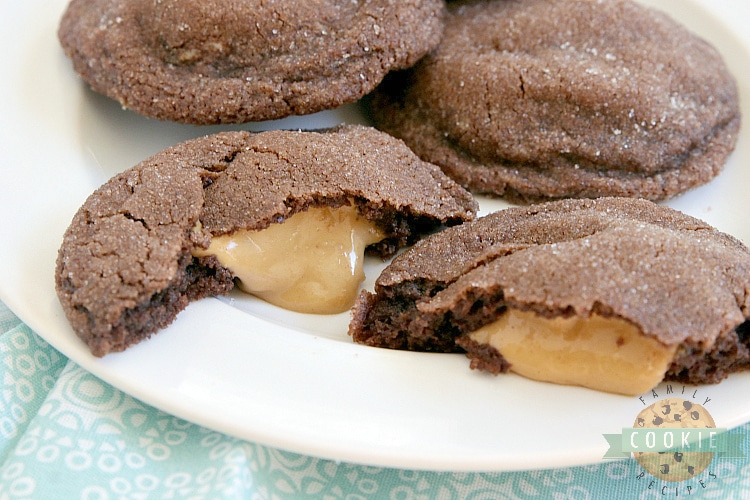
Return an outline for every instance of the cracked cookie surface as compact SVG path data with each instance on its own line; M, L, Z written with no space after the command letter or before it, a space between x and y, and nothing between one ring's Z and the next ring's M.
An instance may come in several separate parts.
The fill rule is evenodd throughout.
M94 192L77 212L65 234L58 255L55 278L58 297L73 328L97 356L124 349L168 325L189 302L202 297L227 293L234 286L234 276L213 257L192 257L193 248L207 248L211 237L241 230L258 230L280 222L311 207L352 205L383 232L386 238L368 249L385 257L437 226L456 224L473 218L478 206L469 193L445 176L438 167L419 160L403 143L370 127L349 125L323 131L226 132L187 141L157 154L113 178Z
M362 292L354 308L350 332L356 342L372 346L423 351L468 352L473 366L495 373L507 371L508 363L496 349L470 340L469 335L510 310L533 313L542 318L587 318L595 315L620 320L637 328L641 335L677 349L665 377L689 383L717 382L731 372L750 367L750 252L742 243L699 220L672 209L648 201L625 198L602 198L595 200L565 200L503 210L425 238L393 260L376 281L374 293Z
M485 1L450 1L444 37L439 46L410 70L390 75L377 90L370 109L377 127L403 139L422 158L441 166L445 172L472 191L497 195L519 204L568 197L630 196L662 201L711 180L720 172L736 142L740 121L737 84L715 48L660 12L626 0L577 0Z
M388 71L409 67L437 44L442 33L445 6L442 0L422 0L353 2L346 0L308 0L292 2L206 0L72 0L68 6L58 29L59 39L75 70L96 91L117 100L125 107L147 116L165 120L199 124L234 123L276 119L291 115L309 114L355 101L372 90Z

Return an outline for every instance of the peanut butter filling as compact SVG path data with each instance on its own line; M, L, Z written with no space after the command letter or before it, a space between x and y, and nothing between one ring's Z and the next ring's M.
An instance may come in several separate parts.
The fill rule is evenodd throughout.
M560 384L576 385L602 391L632 395L641 394L651 389L662 380L675 354L676 346L666 346L654 339L641 334L638 328L623 320L594 315L587 318L571 317L546 318L532 312L509 309L498 320L471 333L470 337L477 342L495 347L510 364L510 370L527 378Z
M382 240L386 236L375 225L361 216L352 205L337 208L314 207L294 215L282 223L270 225L267 229L255 231L244 230L212 238L209 248L205 250L196 249L193 254L197 256L215 255L221 264L230 270L239 280L240 289L281 307L298 312L320 314L333 314L343 312L351 308L364 278L363 261L366 246Z

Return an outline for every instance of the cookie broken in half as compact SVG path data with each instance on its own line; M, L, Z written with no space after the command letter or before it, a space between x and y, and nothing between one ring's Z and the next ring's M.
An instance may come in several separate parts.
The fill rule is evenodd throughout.
M242 288L280 306L304 312L329 313L350 309L362 280L361 259L365 250L385 257L436 228L473 219L478 206L470 194L445 176L438 167L419 160L403 143L370 127L346 125L323 131L226 132L187 141L159 153L109 180L91 195L75 215L59 249L55 278L57 293L69 322L96 356L122 350L168 325L191 300L228 293L239 279Z
M466 352L474 368L496 373L512 371L533 379L626 394L641 394L665 379L697 384L718 382L731 372L746 369L750 363L748 347L750 308L750 251L738 240L678 211L648 201L626 198L602 198L595 200L565 200L503 210L429 236L395 258L376 280L374 293L363 291L355 304L349 333L358 344L417 351Z

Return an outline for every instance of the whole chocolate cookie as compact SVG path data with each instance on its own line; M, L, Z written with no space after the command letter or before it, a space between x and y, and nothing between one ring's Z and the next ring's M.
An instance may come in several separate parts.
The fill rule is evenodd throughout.
M74 330L97 356L124 349L169 324L190 301L231 291L235 280L234 263L226 264L211 245L220 238L237 234L239 241L230 241L225 247L241 246L240 235L268 234L269 229L282 227L307 214L324 209L345 214L344 219L366 225L368 250L387 257L425 232L474 218L477 206L471 195L444 175L437 166L420 161L402 142L372 128L351 125L323 131L227 132L191 140L167 149L109 180L88 198L72 220L59 250L55 278L58 297ZM293 235L268 250L280 273L295 269L308 250L291 248ZM316 233L315 247L327 248L327 231L342 222L337 219L326 227L318 227L315 218L311 224L294 226L296 232ZM267 278L263 268L254 271L260 281ZM346 247L345 262L356 257Z
M736 84L717 50L664 14L628 0L515 0L493 1L470 0L450 2L444 37L437 49L410 70L390 75L377 90L370 109L377 127L403 139L421 158L441 166L445 172L472 191L498 195L519 203L571 197L629 196L661 201L709 181L720 172L737 139L740 117Z
M350 332L356 342L373 346L423 351L468 352L473 367L496 373L513 370L532 378L630 394L644 393L664 378L691 383L711 383L750 366L750 251L738 240L680 212L645 200L626 198L601 198L594 200L563 200L500 211L429 236L395 258L376 281L374 293L362 292L355 306Z
M94 90L117 100L125 107L147 116L165 120L199 124L232 123L276 119L291 115L308 114L355 101L372 90L389 70L409 67L437 44L442 33L445 6L442 0L371 1L311 0L288 2L206 0L72 0L62 18L58 33L60 41L74 68Z

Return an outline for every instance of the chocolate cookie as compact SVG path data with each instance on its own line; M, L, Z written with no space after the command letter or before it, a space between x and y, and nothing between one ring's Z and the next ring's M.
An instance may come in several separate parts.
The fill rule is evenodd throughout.
M390 70L409 67L436 45L442 33L445 6L443 0L371 1L363 2L334 0L283 2L211 0L126 0L71 0L61 21L58 34L65 52L72 60L74 68L94 90L117 100L125 107L147 116L165 120L198 124L233 123L274 119L312 113L355 101L372 90Z
M374 293L362 292L355 305L350 334L356 342L373 346L423 351L468 352L472 367L498 373L513 370L532 378L630 394L643 393L665 378L690 383L712 383L750 365L750 252L742 243L696 219L650 201L627 198L602 198L594 200L563 200L500 211L428 237L394 259L377 280Z
M234 264L224 264L211 245L225 236L265 234L313 212L327 210L365 227L369 250L386 257L427 231L473 219L477 206L471 195L444 175L438 167L421 161L401 142L372 128L351 125L323 131L227 132L187 141L164 151L114 177L94 192L75 215L59 250L55 278L58 297L74 330L97 356L124 349L168 325L190 300L227 293L235 284ZM277 271L287 273L298 266L291 239L281 241L282 255L275 255ZM313 222L302 229L318 234L317 247L326 247L326 232ZM267 279L263 269L255 271L259 280ZM347 250L345 261L356 257ZM298 257L307 255L303 247ZM231 241L229 247L242 246Z
M371 111L377 127L403 139L421 158L441 166L445 172L470 190L502 196L518 203L573 197L627 196L658 200L669 198L716 177L735 145L740 119L736 83L715 49L664 14L628 0L560 0L450 1L444 37L437 49L410 70L389 75L372 98Z

